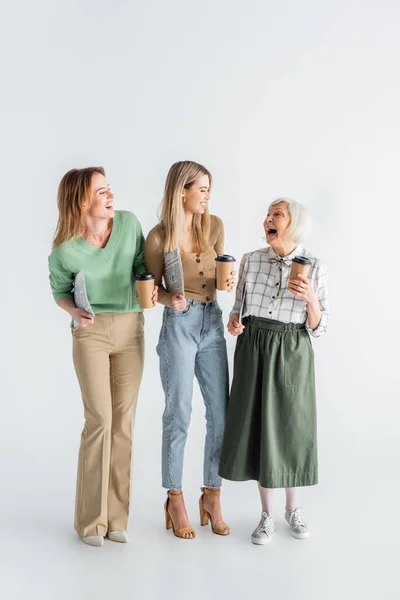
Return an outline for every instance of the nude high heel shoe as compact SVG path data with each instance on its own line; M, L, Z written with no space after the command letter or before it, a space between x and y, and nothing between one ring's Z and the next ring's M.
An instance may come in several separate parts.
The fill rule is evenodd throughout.
M230 530L227 524L223 522L215 526L212 521L212 518L210 514L204 507L204 495L216 496L220 496L220 489L214 489L201 487L201 491L203 492L201 496L199 501L200 521L201 526L205 526L210 522L213 533L219 535L226 536L230 534Z
M173 522L171 517L168 511L169 503L171 501L175 501L178 499L183 499L183 493L177 494L171 494L168 490L168 496L164 506L165 514L166 529L172 529L174 535L182 539L195 539L195 530L191 526L182 528L175 530ZM191 537L185 537L185 534L187 534L192 532L193 536Z

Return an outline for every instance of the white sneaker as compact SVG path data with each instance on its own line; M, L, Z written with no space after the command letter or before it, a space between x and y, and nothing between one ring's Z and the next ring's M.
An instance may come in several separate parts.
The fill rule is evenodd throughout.
M86 544L93 546L100 547L104 545L104 538L101 536L81 536L82 541Z
M292 536L298 539L306 539L309 535L309 530L307 526L302 517L301 513L302 509L298 507L293 510L285 512L285 519L289 526Z
M109 540L116 542L123 543L127 543L128 541L128 536L126 531L108 531L107 536Z
M251 538L253 543L257 545L262 545L268 543L271 539L272 533L275 529L275 522L273 517L271 517L266 513L262 511L261 519L257 527L252 534Z

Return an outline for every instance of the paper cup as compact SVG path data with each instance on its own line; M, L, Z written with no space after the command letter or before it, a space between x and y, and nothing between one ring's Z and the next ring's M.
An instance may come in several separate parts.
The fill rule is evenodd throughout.
M236 260L233 256L227 255L220 255L216 257L216 290L227 291L229 288L227 279L228 280L232 278L232 274L231 274L235 267Z
M302 274L306 276L310 270L311 262L308 258L302 256L298 256L293 259L290 273L289 280L297 279L297 274Z
M152 300L152 295L154 291L155 285L155 279L153 273L141 273L135 276L137 293L140 306L144 309L155 307Z

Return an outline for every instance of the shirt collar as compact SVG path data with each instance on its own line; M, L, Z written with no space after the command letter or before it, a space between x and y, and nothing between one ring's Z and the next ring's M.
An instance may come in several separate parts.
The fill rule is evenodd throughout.
M290 261L297 256L301 255L303 253L304 249L300 243L290 254L284 257L280 257L273 249L272 247L268 247L271 253L273 258L275 258L279 260L283 258L285 262L286 261Z

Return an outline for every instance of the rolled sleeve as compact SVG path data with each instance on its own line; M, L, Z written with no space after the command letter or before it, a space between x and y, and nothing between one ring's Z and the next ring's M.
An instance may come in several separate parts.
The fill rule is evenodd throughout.
M329 308L328 307L328 281L327 268L325 264L321 263L317 269L316 284L316 290L322 315L318 327L314 330L311 329L307 318L306 327L312 337L317 338L326 332L328 323Z
M235 301L233 308L230 314L230 318L234 314L239 314L242 305L243 295L246 277L247 271L246 266L247 268L247 260L248 254L246 254L242 257L239 269L238 282L236 290Z

